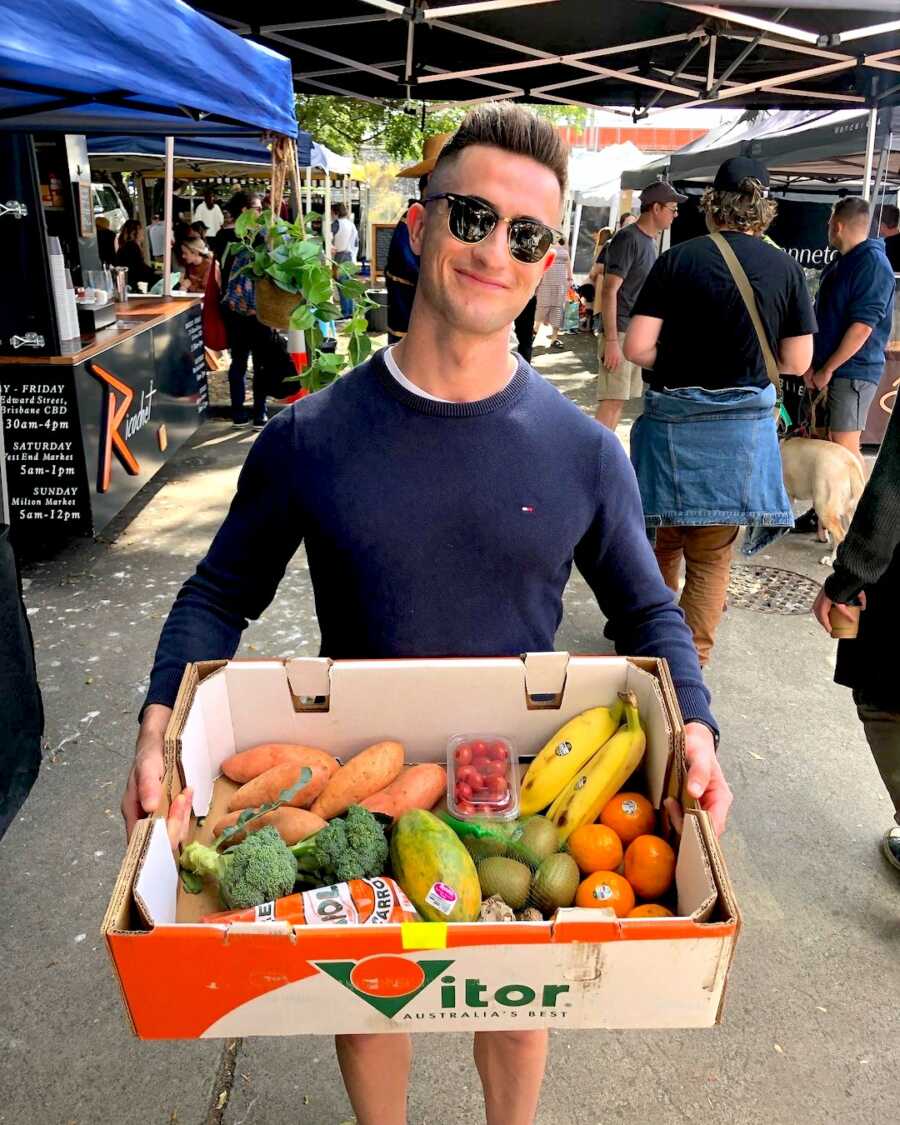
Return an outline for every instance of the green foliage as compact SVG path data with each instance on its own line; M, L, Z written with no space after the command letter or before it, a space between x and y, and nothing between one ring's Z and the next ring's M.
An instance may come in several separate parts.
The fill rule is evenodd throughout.
M366 102L343 96L299 94L296 100L296 112L300 126L337 153L356 156L363 145L379 146L395 161L411 161L421 159L423 141L426 136L455 131L465 114L465 107L449 109L429 109L426 102L424 112L421 104L396 100L386 100L378 103ZM573 106L536 104L529 107L541 116L560 124L582 125L586 118L586 110Z
M292 222L276 217L270 209L259 213L249 209L240 215L235 224L236 235L249 252L249 261L239 268L259 280L266 278L285 292L298 294L302 300L291 314L290 327L305 332L310 365L296 380L310 392L323 388L334 380L348 364L345 357L322 351L322 335L317 323L330 321L340 315L340 308L334 301L334 286L353 303L353 314L342 332L350 337L349 352L353 366L360 361L351 357L368 355L372 347L368 339L365 311L376 303L366 296L366 285L354 277L360 266L351 262L337 264L325 257L323 240L312 231L312 216Z

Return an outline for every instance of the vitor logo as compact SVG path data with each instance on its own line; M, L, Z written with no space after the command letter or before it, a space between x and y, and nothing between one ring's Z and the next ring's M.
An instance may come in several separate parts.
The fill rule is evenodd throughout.
M559 997L570 991L570 984L545 984L539 988L517 983L505 984L493 991L477 977L467 977L460 981L446 972L455 962L447 960L429 960L413 961L397 955L376 955L357 962L315 962L317 967L389 1018L395 1016L440 975L439 1002L426 1018L453 1019L485 1018L527 1009L525 1014L563 1017L567 1014L560 1009ZM402 1018L423 1018L417 1015Z
M418 962L394 955L376 955L360 961L319 962L315 965L386 1016L393 1017L436 978L454 963L447 960L426 960Z

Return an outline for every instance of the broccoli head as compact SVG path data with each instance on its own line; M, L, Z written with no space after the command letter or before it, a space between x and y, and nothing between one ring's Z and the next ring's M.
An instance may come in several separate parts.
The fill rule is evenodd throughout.
M327 826L289 849L297 859L299 879L324 885L383 874L389 851L384 829L372 813L360 806L350 805L344 817L333 819Z
M221 899L228 908L237 909L260 905L291 893L297 876L297 862L291 850L283 841L275 828L266 826L248 835L240 844L221 853L214 848L193 841L182 850L180 864L182 868L197 875L213 878L217 882Z

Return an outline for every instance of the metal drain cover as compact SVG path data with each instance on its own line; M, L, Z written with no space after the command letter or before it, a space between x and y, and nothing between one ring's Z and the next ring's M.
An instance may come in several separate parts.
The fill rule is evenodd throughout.
M757 610L762 612L787 615L808 613L820 588L820 584L804 575L780 568L742 565L733 567L728 588L728 603L733 606Z

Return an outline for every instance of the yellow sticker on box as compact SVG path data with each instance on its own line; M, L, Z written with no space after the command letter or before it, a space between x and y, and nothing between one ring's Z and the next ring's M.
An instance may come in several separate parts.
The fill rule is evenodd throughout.
M437 922L406 922L401 924L401 940L403 949L442 949L447 947L447 934L448 924Z

